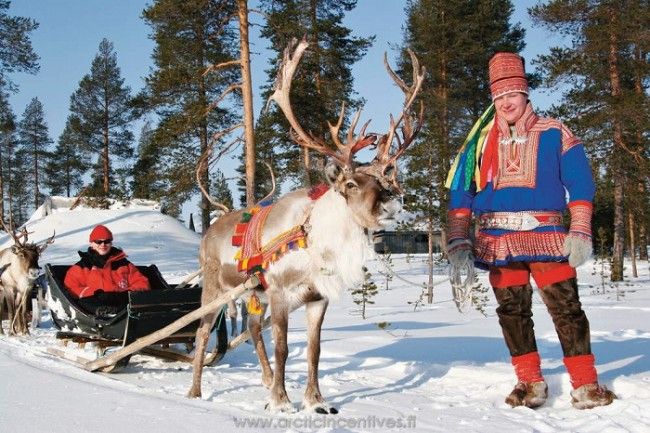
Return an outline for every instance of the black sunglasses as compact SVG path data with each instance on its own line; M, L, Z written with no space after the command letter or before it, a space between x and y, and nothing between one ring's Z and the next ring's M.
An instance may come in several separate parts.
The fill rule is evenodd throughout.
M106 239L104 240L97 240L93 241L94 243L99 245L102 244L110 244L112 243L112 239Z

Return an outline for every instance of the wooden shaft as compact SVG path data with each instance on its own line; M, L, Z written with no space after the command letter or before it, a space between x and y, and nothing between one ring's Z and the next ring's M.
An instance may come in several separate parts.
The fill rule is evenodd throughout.
M216 312L231 300L236 299L246 292L259 285L259 281L256 276L252 276L243 283L212 301L189 313L174 322L155 332L146 336L140 338L128 345L123 347L110 355L97 359L84 365L84 369L88 371L95 371L112 365L116 363L121 359L163 339L169 336L195 321L209 314Z

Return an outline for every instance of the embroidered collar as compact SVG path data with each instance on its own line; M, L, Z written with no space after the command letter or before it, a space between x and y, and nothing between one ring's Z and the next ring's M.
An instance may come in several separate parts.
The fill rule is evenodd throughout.
M514 126L514 135L512 134L510 125L504 119L497 115L496 120L499 132L499 140L500 144L508 144L512 143L519 144L525 144L527 140L530 131L537 122L539 118L535 113L530 102L528 102L523 114L516 122Z

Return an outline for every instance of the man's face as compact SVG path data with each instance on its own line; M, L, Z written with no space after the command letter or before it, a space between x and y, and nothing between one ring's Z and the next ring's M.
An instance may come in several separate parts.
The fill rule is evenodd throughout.
M513 125L516 121L520 119L525 110L527 102L527 95L519 92L513 92L501 96L495 99L494 102L497 113L498 116L506 120L509 125Z
M107 254L110 250L112 246L112 239L107 239L105 240L98 240L90 242L90 248L92 249L100 255L103 256Z

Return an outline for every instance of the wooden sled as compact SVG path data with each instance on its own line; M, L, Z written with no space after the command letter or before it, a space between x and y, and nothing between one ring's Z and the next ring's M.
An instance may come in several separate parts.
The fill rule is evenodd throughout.
M97 317L84 310L68 292L64 287L62 282L69 266L58 266L47 264L45 268L48 284L48 302L54 324L59 330L55 336L66 344L71 341L83 345L91 342L98 348L99 358L95 360L90 360L60 348L48 348L49 353L83 365L108 357L108 353L113 349L121 347L116 353L147 336L154 334L183 318L201 307L201 287L195 286L179 288L166 282L155 265L137 267L149 279L151 291L129 292L129 302L126 309L114 315L102 317ZM184 322L182 326L121 357L109 365L102 367L102 371L113 372L127 365L132 354L138 352L177 361L191 362L192 358L189 353L192 349L199 320L202 316L198 316L193 320ZM206 365L211 365L219 361L225 354L228 348L228 334L225 317L225 301L220 307L205 314L218 311L218 315L213 330L216 334L217 343L213 351L206 356ZM187 349L186 353L168 348L171 343L184 343Z

